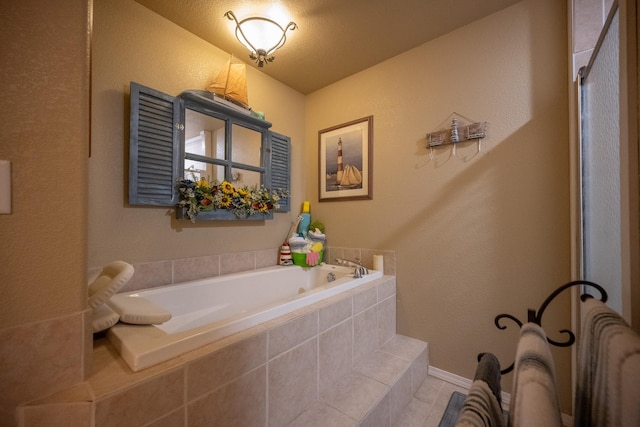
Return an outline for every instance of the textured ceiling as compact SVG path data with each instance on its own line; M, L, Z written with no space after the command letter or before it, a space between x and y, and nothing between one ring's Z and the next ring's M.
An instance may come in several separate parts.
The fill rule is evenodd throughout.
M239 20L251 16L261 15L275 18L276 10L285 11L285 17L276 20L284 27L289 21L294 21L299 28L287 34L287 43L275 53L276 59L262 68L263 72L302 93L307 94L413 48L458 28L516 3L521 0L278 0L135 0L139 3L223 50L254 66L245 47L238 42L232 31L233 22L224 17L225 12L232 10Z

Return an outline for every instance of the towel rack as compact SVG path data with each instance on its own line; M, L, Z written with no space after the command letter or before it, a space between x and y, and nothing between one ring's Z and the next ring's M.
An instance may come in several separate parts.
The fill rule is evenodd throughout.
M475 122L455 112L442 124L440 125L438 130L426 134L427 144L429 150L429 157L431 161L434 157L433 153L433 149L443 146L452 145L453 156L458 157L456 154L456 147L457 143L469 141L477 141L477 152L471 157L475 157L481 150L481 141L486 135L487 122ZM443 128L444 123L451 123L449 127Z
M584 280L577 280L562 285L547 297L537 311L533 309L528 309L527 316L527 322L533 322L541 327L542 317L549 304L561 293L565 290L577 286L588 286L597 289L600 294L600 301L607 302L608 296L604 288L596 283ZM571 331L567 329L563 329L558 332L568 335L567 340L563 342L559 342L546 337L549 344L559 347L569 347L575 343L575 334ZM502 313L497 315L494 320L496 327L502 331L507 327L501 324L501 320L506 318L515 322L519 327L523 327L523 322L511 314ZM513 363L502 371L501 369L501 374L506 374L510 372L515 368ZM589 298L593 298L593 296L585 292L580 296L581 302ZM484 353L480 353L477 357L478 362Z

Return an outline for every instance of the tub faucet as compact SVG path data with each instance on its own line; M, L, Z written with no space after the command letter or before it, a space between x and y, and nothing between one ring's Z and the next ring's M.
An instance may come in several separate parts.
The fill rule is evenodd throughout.
M359 259L357 259L354 261L347 259L337 258L336 261L339 264L346 265L354 267L354 278L360 278L368 274L368 270L361 263Z

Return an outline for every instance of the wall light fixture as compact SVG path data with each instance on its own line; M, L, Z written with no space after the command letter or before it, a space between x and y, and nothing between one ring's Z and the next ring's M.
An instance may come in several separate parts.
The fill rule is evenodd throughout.
M294 22L290 22L284 28L274 21L268 18L262 17L249 17L239 21L232 11L227 11L224 16L234 21L236 25L235 34L238 40L249 49L250 53L249 57L257 63L258 67L263 67L266 62L272 62L275 58L272 54L278 49L283 46L286 41L286 33L290 30L294 30L298 27Z

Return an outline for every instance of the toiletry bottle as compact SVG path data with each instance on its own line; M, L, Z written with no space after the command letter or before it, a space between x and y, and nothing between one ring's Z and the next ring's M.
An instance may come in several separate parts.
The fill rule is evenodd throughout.
M309 226L311 221L310 210L310 204L307 200L303 204L300 223L299 224L298 232L302 237L306 238L309 230Z

